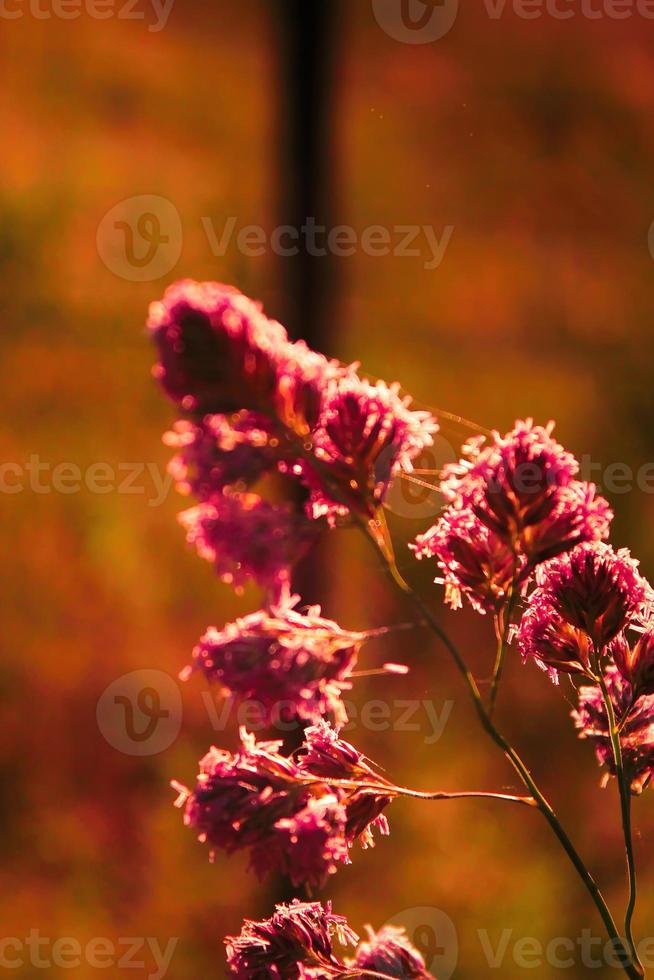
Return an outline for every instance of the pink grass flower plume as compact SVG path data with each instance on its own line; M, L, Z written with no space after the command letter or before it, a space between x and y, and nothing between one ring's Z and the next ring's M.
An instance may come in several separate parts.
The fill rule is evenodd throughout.
M281 742L257 742L251 734L241 729L241 746L235 754L213 747L200 763L200 772L193 792L175 781L174 787L179 793L177 805L185 809L185 824L195 830L200 841L210 844L212 859L216 849L231 853L239 850L249 850L251 866L260 877L274 870L287 875L296 886L320 887L341 863L349 863L349 850L357 839L363 848L374 845L373 829L387 836L389 829L383 811L396 795L395 789L382 778L350 744L340 739L328 724L321 723L305 732L305 744L296 758L280 754ZM329 759L328 772L321 763L324 759Z
M311 976L338 977L343 975L344 963L333 947L336 940L340 945L356 945L358 937L349 926L345 917L333 915L330 902L323 907L319 902L302 902L295 900L289 905L278 905L271 918L259 922L246 920L238 937L229 936L225 939L229 975L241 980L263 980L269 978L294 980Z
M344 957L335 947L335 941L342 947L357 946L358 938L344 917L333 914L331 903L294 901L289 905L277 905L272 918L258 922L246 920L238 937L226 937L228 975L240 980L322 980L333 978L382 976L399 980L435 980L427 971L423 960L402 929L387 926L375 934L370 928L368 941L359 945L353 958Z
M193 662L182 675L185 680L192 671L200 670L210 682L218 684L239 702L251 702L259 711L261 724L298 719L314 723L329 715L338 726L348 722L341 694L352 687L351 677L367 634L345 631L335 622L322 617L318 606L310 607L303 613L297 610L300 596L283 597L273 608L260 610L225 626L222 630L209 628L193 652Z
M351 373L329 383L325 390L322 409L313 436L315 462L301 466L300 470L311 492L310 511L314 517L326 516L331 524L351 511L371 519L384 500L392 479L402 471L409 472L416 457L432 444L438 425L429 412L410 410L411 399L400 395L398 385L387 386L382 382L372 384Z
M193 495L203 502L219 499L224 490L233 485L245 490L266 473L276 467L276 445L271 424L266 417L253 412L241 411L230 416L219 414L207 415L198 424L188 419L179 420L164 437L165 444L176 449L177 453L169 463L168 470L181 494Z
M613 514L594 484L580 480L578 461L553 438L553 426L518 420L509 432L468 440L458 463L444 467L439 489L445 506L437 521L410 546L418 559L434 560L447 604L458 609L466 601L476 612L492 616L498 644L488 706L462 656L399 572L382 509L392 481L411 470L439 428L430 412L416 410L399 385L365 379L354 365L346 366L289 339L283 326L266 316L260 305L229 286L185 280L172 285L149 310L148 328L159 355L154 374L180 414L163 440L175 451L168 468L180 493L196 500L179 518L191 546L238 592L251 582L264 591L259 610L203 635L182 678L197 671L235 701L255 703L263 726L288 721L305 728L303 743L292 751L281 741L260 741L243 728L235 751L212 747L201 761L193 789L173 781L185 822L211 854L245 852L256 875L281 874L310 894L350 861L354 846L373 847L377 835L389 835L386 809L399 796L427 799L494 797L539 808L566 850L606 924L609 937L625 954L625 972L632 978L642 975L631 930L636 890L628 792L639 795L654 775L654 593L629 552L606 544ZM292 593L292 569L325 531L346 524L361 526L375 541L395 583L414 600L463 673L480 722L531 795L522 797L486 792L426 793L395 786L362 752L339 736L347 717L342 696L351 687L361 647L371 634L347 631ZM553 809L541 794L528 767L495 725L492 717L506 649L515 636L523 661L532 661L557 683L563 675L582 678L573 718L580 737L591 741L606 781L618 775L630 896L623 944L612 925L614 919ZM229 975L241 980L316 980L375 977L430 980L424 961L402 930L387 925L361 943L344 918L319 903L294 900L263 921L245 921L240 935L225 939Z
M541 566L536 573L536 588L529 598L528 606L518 629L518 645L524 660L532 658L556 681L560 673L596 675L597 664L609 651L609 646L619 635L648 611L654 597L650 585L639 573L638 564L625 548L616 551L609 545L602 542L580 544L570 552L553 559Z
M179 514L179 520L186 532L187 542L196 548L198 555L211 563L220 579L240 591L251 578L268 591L275 602L289 589L292 566L309 550L316 539L317 527L291 504L274 504L254 493L236 493L226 490L221 496L210 503L200 504Z
M650 621L645 629L634 634L635 639L631 640L627 633L620 633L611 646L611 654L620 673L626 682L631 686L635 700L645 695L654 695L654 626Z
M418 538L412 547L418 558L436 558L446 589L446 601L456 609L464 595L478 612L496 612L506 603L511 587L520 588L539 563L573 548L579 542L601 540L608 535L612 513L607 502L597 494L595 486L577 479L579 464L552 436L552 423L546 427L536 426L529 420L516 422L514 428L504 436L494 433L490 442L479 436L466 443L462 460L444 471L440 489L448 505L437 524Z
M421 954L408 940L404 929L392 926L385 926L376 933L368 926L368 939L359 946L352 964L354 968L362 971L363 976L371 976L378 975L406 980L428 980L432 975L427 972L424 960Z
M168 288L162 300L150 305L148 326L160 356L154 374L166 392L184 411L200 417L208 413L230 412L245 409L266 411L274 396L280 364L289 342L284 328L264 315L260 306L232 287L216 283L200 283L184 279Z
M617 667L611 665L606 668L604 677L617 721L621 727L620 740L625 773L633 794L639 795L650 782L654 773L654 695L648 694L639 697L630 683L626 680ZM616 770L609 732L609 724L601 687L597 684L590 686L582 686L579 690L579 705L572 715L581 738L588 739L593 743L599 764L607 769L609 775L616 776Z
M260 306L229 286L184 280L168 288L162 300L151 305L147 326L160 356L153 373L183 414L163 440L177 451L168 468L182 494L194 494L201 503L180 516L189 542L214 566L220 578L240 589L251 579L278 598L288 588L292 567L311 546L322 527L352 516L371 518L382 505L392 478L412 467L413 460L431 443L438 424L428 412L410 410L410 398L400 395L399 386L360 379L355 370L309 349L302 341L291 342L282 326L265 315ZM278 505L251 491L263 477L276 473L293 483L292 504Z

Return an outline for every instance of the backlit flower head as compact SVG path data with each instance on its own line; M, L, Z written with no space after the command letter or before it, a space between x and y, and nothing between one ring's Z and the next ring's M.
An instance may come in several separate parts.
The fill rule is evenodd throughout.
M404 929L392 926L385 926L376 933L368 926L368 940L359 945L351 965L356 968L386 977L403 980L435 980L427 970L422 955L410 942Z
M213 496L211 503L202 503L179 515L179 521L186 530L188 543L195 545L199 555L212 563L221 579L240 589L250 578L277 595L288 587L291 568L306 552L315 540L317 528L309 519L289 505L271 503L252 493L223 492L220 496Z
M639 573L638 564L630 555L627 549L616 551L610 546L601 542L580 544L571 551L549 561L537 570L536 579L538 587L532 596L530 602L541 606L544 615L548 607L572 627L584 631L593 642L598 654L652 602L652 589Z
M280 353L278 377L275 393L275 411L277 416L288 430L303 439L307 437L318 423L325 393L331 383L335 383L338 378L345 376L353 370L310 349L303 340L287 344Z
M260 306L233 288L219 283L184 280L168 287L162 300L150 305L148 326L160 355L154 373L169 396L188 412L200 414L248 409L261 410L274 398L279 372L278 365L288 343L286 332L282 326L264 315Z
M358 779L364 781L378 781L378 774L372 765L360 751L339 736L337 729L323 721L319 721L314 725L306 730L304 743L299 758L300 765L307 770L326 779Z
M363 980L368 977L379 976L395 980L435 980L426 970L422 957L409 941L403 929L387 926L376 933L368 926L368 939L358 945L354 958L344 957L334 949L336 940L340 946L357 946L358 938L344 917L333 915L331 903L305 902L295 900L289 905L277 905L272 918L258 922L246 920L239 936L225 938L229 975L241 980L325 980L332 978L359 977Z
M296 609L300 596L284 597L271 609L263 609L227 625L221 631L210 627L194 650L191 670L201 669L209 681L217 683L240 701L253 701L259 706L263 723L269 723L277 716L285 720L299 718L312 723L331 713L337 725L348 721L341 694L352 687L350 677L366 634L345 631L336 623L321 616L319 607L311 607L303 614Z
M640 794L649 783L654 773L654 695L648 695L634 701L635 692L616 667L612 665L606 669L605 680L613 705L617 723L623 723L620 735L624 769L633 793ZM571 714L581 737L593 741L599 763L607 768L610 775L615 775L615 765L609 733L609 726L601 689L598 684L579 688L579 708Z
M654 627L649 623L642 633L635 633L633 639L628 638L624 633L618 635L611 645L610 653L623 678L632 686L636 698L645 695L654 695Z
M164 442L178 451L167 467L179 491L185 495L192 494L204 502L221 495L223 490L230 485L249 486L265 472L275 466L277 449L279 441L272 431L270 421L264 416L251 412L242 411L228 416L221 414L207 415L197 423L189 420L179 420L164 437Z
M358 782L365 786L376 785L382 787L378 793L371 790L353 795L348 802L346 831L349 839L357 839L364 848L374 846L373 830L378 830L382 836L389 836L388 822L383 812L389 801L388 789L392 789L369 761L354 746L339 737L337 731L322 720L305 732L305 742L298 756L299 765L303 770L326 780Z
M558 683L560 673L569 674L586 674L590 666L590 639L585 631L570 624L558 614L552 606L537 590L530 598L528 607L522 617L517 632L518 648L524 661L532 658L538 666L547 671L554 682Z
M335 871L339 863L349 863L347 835L348 812L337 795L325 794L317 798L309 795L304 807L291 816L279 820L275 827L275 835L270 847L261 848L258 852L256 870L260 876L269 871L282 870L296 886L306 883L320 885L327 875Z
M333 915L330 902L323 907L319 902L302 902L295 900L289 905L277 905L272 918L259 922L246 920L239 936L225 938L229 975L239 980L304 980L310 976L327 978L342 976L345 966L334 950L334 942L355 946L358 939L344 917Z
M414 458L433 442L433 435L438 429L436 421L427 411L410 411L410 398L400 396L398 385L372 384L351 373L329 383L325 393L317 425L312 434L313 450L317 462L315 466L305 462L300 471L311 492L311 508L314 516L327 515L332 522L338 515L345 515L351 510L368 517L372 516L383 501L392 478L402 470L410 471Z
M265 316L260 305L233 288L218 283L183 280L168 288L162 300L151 305L147 325L159 352L159 362L153 372L167 393L187 412L199 419L203 414L253 410L279 425L279 434L306 438L318 421L324 392L330 381L347 374L351 369L312 350L302 341L290 342L283 326Z
M507 543L481 521L471 509L450 506L442 515L434 526L409 546L418 558L436 558L442 576L435 580L445 585L445 600L453 609L461 608L463 595L479 613L496 612L505 602L514 577L514 568L517 561Z
M612 514L607 502L596 494L594 486L576 480L579 464L552 436L553 423L545 427L536 426L529 420L516 422L514 429L504 436L495 433L488 445L482 436L471 440L464 448L465 458L459 463L446 468L440 489L447 500L459 508L472 511L486 526L508 544L518 557L524 559L529 568L584 541L601 539L607 536Z
M200 841L209 843L212 852L223 850L228 853L245 849L249 851L251 867L260 875L276 870L289 876L294 884L306 883L308 887L319 887L340 863L349 861L348 851L357 838L363 847L371 846L373 827L386 834L389 829L382 812L398 793L369 767L371 778L349 779L345 786L342 780L330 779L312 767L310 757L300 755L298 760L280 754L281 742L256 742L255 737L241 730L241 748L235 754L213 747L201 762L196 788L192 791L177 783L172 783L179 793L177 805L184 808L186 825L194 829ZM343 743L343 751L357 752L347 743Z

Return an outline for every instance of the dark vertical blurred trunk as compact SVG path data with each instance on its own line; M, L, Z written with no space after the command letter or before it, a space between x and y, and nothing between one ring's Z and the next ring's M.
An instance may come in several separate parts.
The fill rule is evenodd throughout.
M279 222L300 229L308 219L314 219L317 225L329 227L333 193L332 181L334 152L332 117L334 90L335 45L339 0L276 0L280 51L280 92L279 135L280 141ZM291 333L320 351L328 347L330 319L329 303L334 284L334 261L330 255L310 255L301 244L299 255L278 260L284 289L286 323ZM324 233L319 242L324 245Z
M280 76L278 126L279 140L278 223L300 230L310 220L327 230L333 223L331 216L334 194L333 180L335 151L332 118L335 94L336 37L340 0L276 0L274 8L277 18ZM301 233L298 255L278 258L282 317L294 339L302 338L317 351L331 353L336 286L334 257L328 254L313 254L305 248L305 236ZM307 603L320 602L323 582L321 552L320 546L299 566L294 586ZM326 234L322 231L317 240L321 253L325 247Z
M277 223L300 230L310 220L329 229L333 189L331 180L333 172L333 129L331 122L334 81L335 32L340 0L275 0L274 9L279 41L279 196ZM303 339L313 348L322 352L330 352L330 329L333 322L331 302L335 289L333 256L312 254L306 249L304 234L300 233L300 247L297 255L278 258L281 302L280 316L294 339ZM304 604L321 601L324 586L322 549L319 545L299 567L293 581L294 590L300 593ZM304 895L304 889L293 889L289 882L280 879L271 883L273 902L285 902ZM300 730L286 736L286 749L292 750L301 744L303 734ZM325 236L323 232L319 245L324 248Z

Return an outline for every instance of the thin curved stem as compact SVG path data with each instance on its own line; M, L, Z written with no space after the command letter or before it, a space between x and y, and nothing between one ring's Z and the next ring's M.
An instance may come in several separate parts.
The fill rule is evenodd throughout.
M468 799L488 799L515 803L533 808L538 805L534 798L507 794L501 794L488 791L420 791L394 785L385 781L367 783L359 780L354 780L311 777L302 781L308 784L317 783L326 783L330 786L347 789L358 790L365 790L387 796L413 798L428 801L438 801Z
M625 933L634 962L640 970L640 975L644 977L644 970L640 962L633 937L632 922L637 900L637 884L631 822L631 793L624 767L619 731L612 702L598 658L596 669L606 710L619 790L629 883L629 900L625 917Z
M488 437L492 437L493 431L461 416L444 410L440 408L433 408L432 413L439 417L468 428L477 433L482 434Z
M528 797L481 791L451 792L426 792L400 788L399 795L407 797L425 800L447 800L470 799L489 799L507 802L512 802L532 808L538 808L537 801L532 797Z
M515 572L502 616L501 623L499 615L496 619L498 628L498 643L497 654L494 666L489 698L488 713L491 718L494 712L498 691L503 669L508 643L508 638L512 616L515 607L517 596L517 587Z
M358 980L365 977L376 978L376 980L393 980L392 974L385 974L365 969L365 970L353 968L352 970L348 969L344 972L340 972L336 974L337 980L344 980L344 978L352 978L352 980Z
M377 552L389 577L415 605L431 629L447 649L465 682L479 720L485 732L501 750L523 783L534 797L539 808L569 858L597 908L610 938L622 948L629 962L623 964L624 972L633 980L639 980L643 976L642 969L632 961L632 954L620 936L611 912L599 887L574 846L549 802L536 783L530 771L517 752L495 726L484 705L477 683L461 653L440 625L428 606L403 578L396 566L387 534L381 534L379 527L367 528L363 528L369 532L366 536L377 545Z

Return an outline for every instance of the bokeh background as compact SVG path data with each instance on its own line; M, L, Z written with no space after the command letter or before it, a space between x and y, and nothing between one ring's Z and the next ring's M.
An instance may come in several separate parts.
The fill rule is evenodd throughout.
M147 305L179 276L225 280L260 298L274 317L293 309L291 262L272 253L247 257L232 243L223 255L213 255L205 223L276 226L298 178L287 152L295 96L285 71L281 5L265 0L214 3L177 0L163 29L152 32L153 10L143 4L144 19L38 17L34 7L14 5L22 16L0 18L2 163L0 198L1 394L0 459L23 466L34 456L46 465L40 490L3 468L4 561L0 673L0 919L3 937L46 937L179 939L168 978L223 977L222 936L239 931L242 918L268 916L281 885L254 881L239 856L210 865L171 805L170 777L190 782L209 743L234 745L234 726L214 732L197 678L182 686L181 733L165 751L132 757L103 737L95 715L106 686L134 670L160 670L175 678L202 630L257 607L256 591L235 598L185 546L175 515L184 503L170 490L161 502L146 471L132 492L60 492L47 476L57 464L153 464L163 474L169 453L160 441L174 414L150 378L152 355L143 327ZM604 487L616 511L614 541L632 548L654 575L653 496L635 473L654 460L652 281L654 53L652 20L599 17L521 19L509 9L494 20L482 3L461 9L450 31L433 43L409 44L381 25L369 0L335 3L331 59L324 64L329 137L321 151L330 222L357 229L415 224L454 229L440 266L426 270L424 253L415 257L355 255L313 261L320 306L293 329L320 330L328 353L362 361L370 374L401 382L420 402L502 429L517 417L554 418L565 446L600 466L623 463L635 474L629 488ZM510 954L515 940L603 934L595 911L538 814L481 802L438 804L405 801L391 808L392 836L339 872L324 893L358 930L400 917L427 951L442 940L440 910L454 922L460 947L456 978L615 975L615 970L520 968ZM398 721L397 700L428 700L439 713L451 701L451 717L437 743L424 710L416 712L417 731L375 731L359 722L349 735L399 780L420 789L516 786L504 761L478 731L457 676L434 640L418 630L371 643L366 663L403 659L412 667L409 677L362 679L353 695L358 704L381 699ZM625 892L616 787L602 790L591 747L578 741L568 716L571 695L511 656L501 697L501 718L550 794L613 904L620 909ZM329 539L308 587L329 614L351 629L406 621L411 612L391 595L365 545L345 531ZM157 195L177 209L182 231L174 267L146 276L97 231L110 209L139 195ZM391 516L402 562L485 678L493 656L492 624L468 612L448 613L426 567L411 568L404 543L427 526L435 505L399 487ZM634 804L641 886L637 933L650 936L654 914L653 805L650 791ZM509 949L500 969L490 969L479 930L496 946L508 929ZM454 453L466 427L448 425L440 450ZM88 962L73 971L49 967L46 976L96 976ZM44 976L28 959L15 976Z

